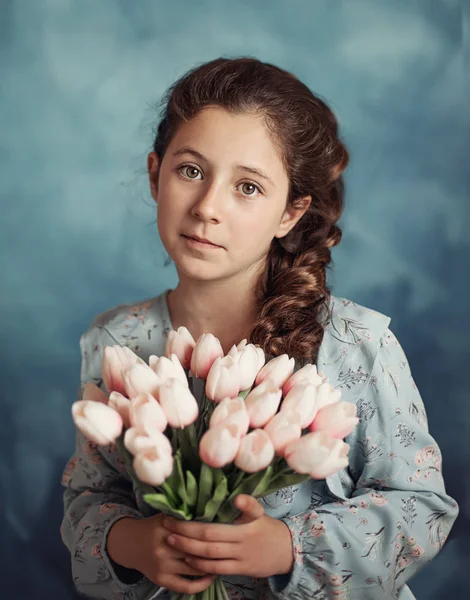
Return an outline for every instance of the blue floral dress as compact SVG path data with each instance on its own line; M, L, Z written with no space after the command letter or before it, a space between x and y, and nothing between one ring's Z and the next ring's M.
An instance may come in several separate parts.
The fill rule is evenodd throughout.
M262 499L266 514L284 521L291 532L295 559L292 571L286 575L260 579L241 576L223 577L232 600L254 599L303 600L375 600L397 598L404 600L414 598L406 582L440 551L458 514L458 505L446 492L442 474L442 457L438 446L428 431L425 409L402 348L389 328L390 318L344 299L333 297L331 301L331 318L327 324L317 363L319 371L342 391L342 399L356 404L360 423L346 441L350 444L349 467L326 480L310 481L278 491ZM73 578L78 591L92 598L133 600L164 599L170 595L136 571L127 570L113 563L106 552L107 534L114 523L125 515L143 519L155 513L135 491L114 445L99 448L77 432L76 449L63 472L64 516L61 528L62 539L70 552ZM171 325L167 300L168 290L158 296L135 305L119 306L98 316L80 339L82 358L80 396L87 381L104 387L101 376L101 362L104 346L116 344L126 345L145 360L152 354L163 355Z

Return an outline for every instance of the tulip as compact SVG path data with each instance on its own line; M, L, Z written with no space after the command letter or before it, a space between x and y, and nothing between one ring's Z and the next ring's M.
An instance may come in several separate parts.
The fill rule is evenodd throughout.
M157 444L164 450L166 447L166 451L170 454L172 453L172 447L169 439L159 430L148 426L140 427L131 427L127 429L124 435L124 444L131 454L136 455L141 451L153 448Z
M212 334L209 333L207 334L202 334L198 340L192 354L190 366L191 372L198 378L205 380L214 362L219 357L224 357L224 352L219 340Z
M287 354L282 354L269 361L259 372L255 381L255 385L258 385L268 378L271 378L279 388L282 388L287 381L292 375L295 364L294 358L289 358Z
M281 406L281 412L285 410L299 413L301 420L301 425L302 429L308 427L312 422L317 412L316 396L318 388L312 383L306 382L301 383L295 383L291 388L287 395L284 399Z
M224 357L218 357L214 362L208 374L205 389L206 396L217 403L227 396L233 398L237 396L240 390L240 370L239 366L235 361L233 357L228 355Z
M295 384L300 383L312 383L317 386L321 385L322 381L323 381L322 377L318 374L316 365L310 364L306 364L300 369L291 376L283 387L283 396L287 396L290 390Z
M176 355L184 369L189 369L190 367L192 354L196 343L188 329L181 325L176 331L173 330L169 332L168 338L165 351L165 355L170 358L172 354Z
M240 469L248 473L253 473L261 470L267 467L271 462L274 456L274 447L268 434L262 429L255 429L241 439L239 450L235 458L235 465Z
M285 410L275 414L273 418L265 425L264 430L269 436L273 444L276 454L283 457L285 447L290 443L300 438L301 434L301 419L299 413Z
M162 432L166 429L168 422L164 411L156 399L149 393L144 393L134 396L130 402L130 422L133 427L140 427L147 426L155 428Z
M221 468L234 460L238 452L240 444L240 437L238 427L233 424L224 424L213 428L206 430L201 439L199 445L199 453L202 461L211 467L216 468Z
M251 392L246 396L245 403L246 409L248 413L250 421L250 426L253 428L264 427L268 421L272 418L277 411L282 397L282 392L277 386L272 379L266 379L260 384L253 388Z
M334 438L343 439L351 433L360 420L356 416L357 409L355 404L341 401L326 406L319 410L315 418L309 428L311 432L320 431L325 431Z
M167 451L165 446L155 443L153 447L141 451L134 457L133 466L137 477L141 482L158 487L169 477L173 469L173 456Z
M349 451L349 445L340 440L334 438L325 432L319 432L309 433L303 436L298 440L287 445L284 451L284 457L290 467L296 472L300 474L308 474L314 479L324 479L349 465L347 455Z
M130 409L131 401L126 397L119 392L113 391L109 397L108 405L119 413L123 421L123 423L126 428L130 427Z
M89 382L85 385L82 396L81 400L88 400L98 402L100 402L104 404L108 404L109 399L107 394L94 384Z
M229 354L239 366L240 374L239 386L241 391L248 390L252 386L259 371L259 362L257 348L252 344L247 344L240 351L234 346L229 353Z
M176 354L172 354L169 359L167 356L158 357L152 354L149 358L149 363L150 367L159 377L163 384L168 378L177 378L188 387L188 380L185 372Z
M233 424L237 426L240 435L245 435L249 428L249 418L244 401L241 397L233 398L226 397L215 408L210 418L209 427L213 428L223 424Z
M198 405L195 398L186 385L182 383L179 379L169 378L160 388L158 394L158 399L167 419L169 426L177 428L183 428L191 424L197 419L198 413Z
M259 347L255 346L257 352L258 358L258 371L260 371L265 364L266 360L265 354L263 349Z
M329 383L327 379L318 387L317 394L317 407L319 411L324 407L335 403L339 401L341 397L341 390L333 388L335 387Z
M122 418L114 409L103 403L90 400L80 400L72 403L72 414L73 420L77 428L83 433L86 438L99 445L108 445L114 442L121 433L123 425Z
M139 363L134 365L124 372L124 378L127 395L129 397L133 397L143 393L149 393L155 396L158 394L158 390L162 383L161 379L156 374L146 363L141 364Z
M108 392L116 391L125 395L126 391L125 384L123 376L123 372L135 364L146 364L141 359L126 346L113 345L104 347L102 362L102 376Z

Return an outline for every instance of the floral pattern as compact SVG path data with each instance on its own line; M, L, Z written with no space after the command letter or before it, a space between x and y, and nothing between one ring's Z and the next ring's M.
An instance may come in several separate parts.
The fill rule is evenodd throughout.
M338 599L349 600L410 599L414 597L406 582L440 551L458 514L458 506L445 492L440 449L428 431L425 409L401 346L389 327L388 317L344 299L331 298L331 320L327 324L317 363L319 371L342 390L342 399L357 404L360 423L346 440L350 445L349 468L325 480L307 482L281 490L261 500L266 513L285 522L292 535L294 562L291 573L260 580L242 576L224 578L230 598L234 600L317 600ZM78 591L92 598L138 600L167 599L168 593L134 571L129 571L113 563L106 552L107 534L114 523L125 515L143 519L155 512L142 501L141 493L134 489L115 447L97 447L77 432L76 451L65 466L62 479L65 510L60 534L71 554L73 579ZM80 397L86 383L91 381L104 388L101 376L101 360L104 346L114 344L127 345L146 361L151 354L163 354L170 325L166 293L134 305L119 306L98 316L80 339L82 358Z

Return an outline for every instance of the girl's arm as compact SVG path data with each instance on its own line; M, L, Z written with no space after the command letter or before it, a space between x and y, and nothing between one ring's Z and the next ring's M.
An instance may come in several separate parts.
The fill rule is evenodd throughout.
M375 358L364 355L362 367L369 376L366 384L356 401L361 422L347 441L351 445L349 473L352 497L343 501L332 502L298 515L282 519L290 529L294 548L295 560L293 570L287 575L271 577L268 582L278 600L305 600L313 598L346 598L366 600L377 600L396 597L401 586L440 551L458 514L457 503L446 494L441 468L441 454L435 441L428 432L426 416L422 400L413 380L404 352L393 334L388 329L380 340ZM343 485L348 487L348 474L344 473Z
M120 566L112 562L106 548L108 534L112 526L123 517L143 518L136 505L131 482L125 475L124 465L118 461L112 447L99 447L84 438L81 433L77 432L75 453L69 461L63 473L62 482L65 488L64 497L64 515L61 527L61 536L71 555L72 576L77 590L90 598L139 600L149 597L158 588L140 573ZM101 385L101 362L104 346L117 343L105 329L97 326L90 328L82 337L80 341L82 355L81 392L88 381Z

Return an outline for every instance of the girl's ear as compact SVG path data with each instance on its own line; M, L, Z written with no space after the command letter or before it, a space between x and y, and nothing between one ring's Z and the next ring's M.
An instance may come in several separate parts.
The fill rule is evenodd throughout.
M154 151L148 154L147 165L148 169L150 188L151 194L157 204L158 201L158 178L160 162L158 156Z
M285 210L278 228L275 238L281 238L287 235L295 226L309 208L312 199L310 195L296 201L296 206L288 205Z

